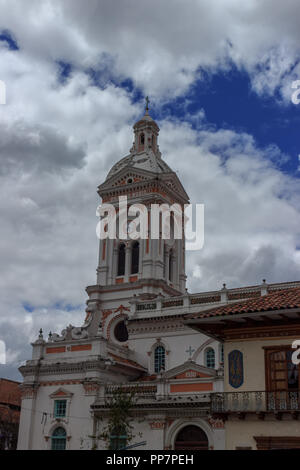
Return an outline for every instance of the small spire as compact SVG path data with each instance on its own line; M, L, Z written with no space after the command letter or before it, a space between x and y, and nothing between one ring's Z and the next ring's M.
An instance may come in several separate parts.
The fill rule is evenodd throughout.
M145 101L146 101L146 105L145 110L146 114L148 114L149 108L149 106L150 100L148 96L146 96Z

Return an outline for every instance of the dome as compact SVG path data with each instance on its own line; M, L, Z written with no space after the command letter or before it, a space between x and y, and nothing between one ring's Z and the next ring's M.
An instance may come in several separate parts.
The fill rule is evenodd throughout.
M146 108L144 116L134 124L133 128L135 137L135 140L129 154L113 165L107 176L107 180L115 175L125 168L134 169L132 168L143 170L157 174L160 173L168 173L172 172L169 166L162 160L157 141L159 130L159 128L157 124L148 113L148 109Z
M156 173L168 173L173 171L170 168L162 159L157 157L151 151L152 155L140 155L130 154L120 160L115 164L113 166L107 175L107 179L112 177L126 167L131 169L135 168L144 170Z

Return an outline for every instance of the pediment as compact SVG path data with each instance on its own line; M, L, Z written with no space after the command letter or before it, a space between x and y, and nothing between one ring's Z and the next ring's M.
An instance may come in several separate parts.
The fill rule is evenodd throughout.
M216 370L208 368L204 366L197 364L193 361L188 361L183 364L167 371L164 375L164 377L170 379L174 380L199 379L211 379L216 376Z
M102 184L98 187L98 191L105 191L110 190L113 188L121 187L130 184L144 181L148 180L153 179L153 173L148 171L134 168L129 168L127 167L122 170L108 179ZM131 179L132 181L131 183L127 182Z
M176 174L172 172L172 173L160 175L160 178L166 185L169 188L175 193L180 196L187 201L189 200L189 197L179 179Z
M69 398L74 394L69 391L62 388L60 388L58 389L49 396L52 398L59 398L63 399L65 398Z

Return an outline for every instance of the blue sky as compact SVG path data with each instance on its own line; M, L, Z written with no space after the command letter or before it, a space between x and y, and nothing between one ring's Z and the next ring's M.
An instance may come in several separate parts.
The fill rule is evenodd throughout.
M159 143L163 158L180 177L193 202L205 203L205 244L203 250L187 255L188 288L192 292L219 289L225 281L229 287L259 284L264 277L269 283L299 280L300 254L299 132L300 106L291 102L292 82L300 79L300 5L297 0L245 0L213 0L191 1L188 8L181 0L142 2L127 0L110 2L99 0L52 0L24 2L17 0L0 0L0 78L7 87L7 104L0 107L0 206L1 228L0 253L0 337L7 342L8 364L0 367L0 375L18 378L17 366L30 356L30 342L36 338L41 327L45 333L59 332L69 323L80 325L85 317L86 286L94 283L98 257L98 241L95 237L97 197L96 188L105 178L111 166L128 153L133 141L132 126L144 111L144 96L150 96L150 113L160 126Z

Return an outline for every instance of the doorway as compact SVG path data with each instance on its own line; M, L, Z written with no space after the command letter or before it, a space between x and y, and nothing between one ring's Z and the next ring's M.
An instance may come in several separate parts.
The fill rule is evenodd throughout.
M174 446L175 450L208 450L208 439L206 434L200 427L193 425L188 425L180 430L176 437L175 444Z

